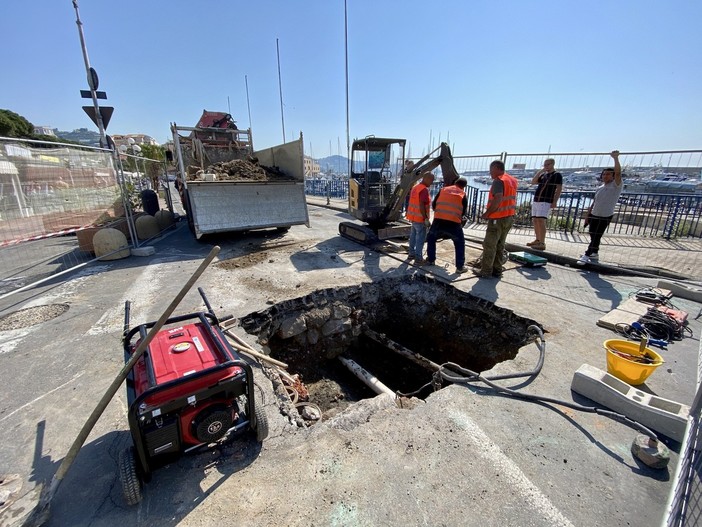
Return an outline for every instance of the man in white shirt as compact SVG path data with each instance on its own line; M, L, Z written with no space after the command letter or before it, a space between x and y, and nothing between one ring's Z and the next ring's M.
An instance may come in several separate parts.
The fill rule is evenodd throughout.
M615 150L610 154L614 161L614 168L607 168L602 171L600 178L603 184L596 189L592 204L589 208L584 227L589 225L590 243L584 255L578 260L577 264L582 265L598 261L598 254L601 239L609 224L614 214L615 207L623 188L619 155L619 151Z

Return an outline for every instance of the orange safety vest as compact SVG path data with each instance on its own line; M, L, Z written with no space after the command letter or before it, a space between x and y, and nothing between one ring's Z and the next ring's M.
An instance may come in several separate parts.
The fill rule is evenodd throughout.
M425 221L422 211L420 200L420 195L422 191L428 188L427 186L420 182L411 189L408 207L407 209L406 216L409 221L421 223Z
M460 224L463 210L463 206L462 202L465 195L464 191L457 186L452 185L442 189L437 199L434 215L434 219L441 219L455 222Z
M516 179L507 173L505 173L498 178L503 182L504 188L503 195L501 201L497 210L488 215L488 219L497 219L514 216L516 212L516 205L517 189L518 183ZM489 192L487 208L489 208L494 199L494 196L491 188Z

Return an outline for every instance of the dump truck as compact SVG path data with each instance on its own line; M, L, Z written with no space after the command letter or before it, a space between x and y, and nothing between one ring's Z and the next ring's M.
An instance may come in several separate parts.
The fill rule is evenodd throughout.
M242 131L228 113L205 111L195 127L183 127L171 123L177 168L176 183L187 216L189 227L197 239L207 234L274 228L285 232L293 225L310 225L304 187L303 133L297 140L254 152L250 128Z

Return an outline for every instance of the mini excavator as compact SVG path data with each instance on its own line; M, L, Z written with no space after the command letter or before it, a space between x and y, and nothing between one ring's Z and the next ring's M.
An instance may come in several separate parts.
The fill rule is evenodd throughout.
M406 139L379 138L370 136L363 139L355 140L352 144L349 175L349 213L357 219L363 221L364 225L353 222L343 222L339 224L339 231L342 236L364 244L395 238L408 238L411 224L402 218L402 207L413 186L428 172L440 166L442 171L444 186L452 185L459 177L454 165L452 155L448 144L444 143L415 163L409 161L405 162L405 151Z

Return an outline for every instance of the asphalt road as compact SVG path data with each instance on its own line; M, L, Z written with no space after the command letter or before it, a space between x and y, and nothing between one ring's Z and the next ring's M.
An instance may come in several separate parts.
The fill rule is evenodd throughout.
M461 386L445 387L412 410L397 408L392 399L384 396L360 402L335 418L307 429L298 429L282 415L268 379L257 368L256 381L263 391L271 432L262 448L244 437L214 452L187 456L155 473L139 506L125 505L117 474L117 456L131 442L126 419L126 395L121 389L102 416L53 500L48 526L174 525L421 525L532 526L659 525L670 489L679 445L671 440L672 464L663 472L646 468L630 455L635 431L600 416L528 403ZM286 234L258 234L223 236L196 243L183 223L156 243L154 256L91 264L57 284L47 285L2 301L0 316L22 308L65 302L71 308L59 317L28 328L0 332L0 474L18 474L23 484L0 515L2 525L13 525L31 508L39 482L49 482L83 423L123 364L120 340L125 300L132 301L132 322L155 321L216 242L223 250L199 281L218 314L240 317L282 300L303 296L321 288L342 286L420 271L404 263L402 254L377 254L337 235L337 222L348 219L343 213L310 206L311 228L294 227ZM604 340L614 335L594 322L640 288L657 282L642 278L607 276L550 264L538 270L510 265L501 281L453 275L452 246L447 241L440 243L437 276L470 293L540 322L546 330L547 357L539 377L506 385L550 397L588 402L569 391L573 373L583 362L605 369ZM666 362L643 388L665 398L689 404L694 394L702 321L693 319L701 305L675 298L676 305L690 313L693 337L674 344L664 355ZM533 367L537 352L533 345L522 349L515 360L499 364L492 372L526 371ZM205 308L195 289L186 296L176 312L187 313ZM478 256L478 247L468 246L468 259Z

